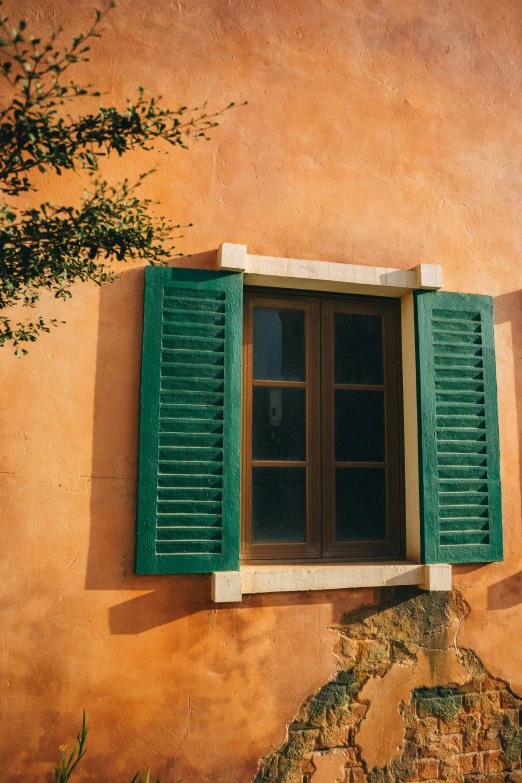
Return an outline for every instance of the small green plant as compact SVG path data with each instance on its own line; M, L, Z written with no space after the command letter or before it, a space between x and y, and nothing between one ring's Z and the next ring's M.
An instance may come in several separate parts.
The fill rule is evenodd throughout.
M77 738L77 742L72 751L67 756L67 745L60 745L61 758L59 762L54 764L53 775L52 773L51 783L68 783L74 770L86 752L85 746L88 730L85 711L84 710L81 728ZM135 774L130 783L151 783L150 769L144 779L139 771ZM160 783L159 775L156 779L156 783ZM180 779L173 783L182 783Z
M78 735L78 741L67 758L67 745L60 745L61 758L59 763L55 763L52 777L51 779L52 783L67 783L78 763L85 754L85 743L88 731L86 723L86 715L84 710L81 730Z

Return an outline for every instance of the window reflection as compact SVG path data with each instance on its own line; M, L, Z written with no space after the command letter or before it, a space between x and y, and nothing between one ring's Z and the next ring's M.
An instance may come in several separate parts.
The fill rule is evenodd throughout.
M253 460L305 460L305 389L259 387L255 387L253 391Z
M254 308L254 336L253 377L257 380L270 380L305 381L305 312L283 309Z

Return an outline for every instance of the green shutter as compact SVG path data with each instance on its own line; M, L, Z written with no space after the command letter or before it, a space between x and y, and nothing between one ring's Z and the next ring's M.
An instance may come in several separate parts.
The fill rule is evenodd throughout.
M242 307L242 277L239 273L158 267L150 267L145 270L145 280L136 561L136 574L196 573L239 569L240 513L239 509L241 394Z
M485 296L440 292L417 291L415 295L415 316L416 324L421 516L423 561L427 563L466 563L502 560L502 532L497 403L492 298Z

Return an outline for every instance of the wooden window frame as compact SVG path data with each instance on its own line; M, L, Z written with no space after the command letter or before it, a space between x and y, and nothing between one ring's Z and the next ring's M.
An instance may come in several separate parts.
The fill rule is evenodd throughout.
M243 369L242 486L241 557L243 561L276 562L280 563L296 561L337 562L401 559L404 555L405 538L403 429L401 379L400 304L396 299L270 288L244 287ZM387 484L386 541L344 543L335 541L334 483L335 479L333 397L335 388L370 388L363 384L333 384L333 341L331 333L334 312L380 315L383 319L384 385L377 387L385 393L386 478ZM307 543L254 544L251 540L251 516L252 466L265 466L263 461L252 461L252 389L256 386L291 388L306 388L306 462L266 462L273 466L307 466ZM298 309L306 311L306 382L253 380L253 306L283 309Z
M402 556L404 523L401 507L402 496L401 487L402 481L399 419L400 407L400 344L398 328L400 313L395 301L367 301L321 297L321 325L322 437L322 523L323 539L322 558L341 558L345 559L364 558L388 559ZM386 540L373 542L336 542L335 537L335 472L337 467L384 468L386 473ZM336 389L382 391L384 395L385 443L385 460L381 462L359 462L339 463L335 460L334 415L334 397ZM334 364L333 315L340 312L361 315L381 316L383 329L383 385L334 383Z
M272 295L251 293L245 289L243 341L243 440L242 529L241 546L244 559L319 558L321 553L320 508L321 476L320 471L320 423L319 419L320 391L318 380L320 374L319 355L319 326L320 304L316 297L300 297L298 309L295 298L277 294ZM306 497L307 540L305 544L288 543L272 544L251 543L251 519L252 469L252 467L307 467ZM275 388L304 388L306 392L306 458L305 462L287 461L252 461L252 428L250 424L252 416L252 389L257 386ZM267 381L253 380L253 319L254 301L257 307L263 307L294 310L303 310L306 314L305 328L306 352L306 378L305 382L289 381Z

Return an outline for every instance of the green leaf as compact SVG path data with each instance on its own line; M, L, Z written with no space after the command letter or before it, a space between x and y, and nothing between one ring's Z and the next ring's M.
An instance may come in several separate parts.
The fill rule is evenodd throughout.
M0 47L4 47L0 67L13 86L11 101L3 110L0 125L0 187L6 200L0 204L0 312L17 303L33 308L42 290L58 298L70 298L73 285L81 281L99 285L113 281L114 275L103 263L132 261L161 267L174 254L173 239L177 237L175 224L154 213L155 204L150 198L137 198L136 190L146 173L135 182L108 183L102 178L93 178L76 208L44 201L38 208L27 208L17 199L29 192L38 192L42 180L32 178L32 173L73 171L82 168L93 174L110 154L122 155L131 150L152 151L159 140L184 149L191 140L204 136L222 111L207 116L194 110L189 119L187 107L174 108L164 105L160 96L147 97L140 86L137 101L128 101L124 111L110 105L77 114L63 112L61 107L77 99L99 98L101 93L91 85L78 83L69 77L68 68L78 68L89 50L89 39L99 37L96 26L108 11L96 11L92 29L75 37L70 47L61 47L57 40L61 29L53 31L41 54L36 49L42 40L32 35L24 38L25 22L12 29L6 27L8 19L1 21L7 32L0 40ZM0 347L10 343L20 356L27 351L19 346L34 341L56 323L55 319L14 324L0 314ZM23 49L27 39L31 49Z

